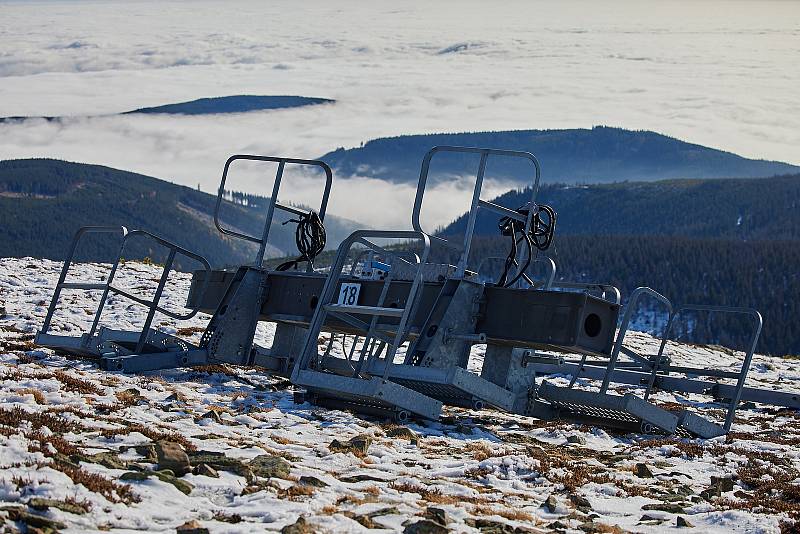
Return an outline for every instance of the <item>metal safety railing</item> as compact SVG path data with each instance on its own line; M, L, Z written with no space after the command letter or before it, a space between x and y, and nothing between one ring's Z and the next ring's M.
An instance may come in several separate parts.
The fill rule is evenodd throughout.
M423 160L412 214L412 225L415 230L421 232L426 231L421 226L420 218L431 161L434 155L444 152L480 154L480 159L463 241L460 245L449 240L435 236L430 236L433 241L461 252L457 267L456 276L463 276L466 270L478 212L482 208L524 223L526 235L530 230L535 212L533 208L538 191L541 173L539 162L534 155L528 152L482 148L450 146L437 146L428 151ZM481 195L488 156L512 157L526 159L534 166L534 178L531 189L531 208L526 216L516 211L482 199Z
M271 228L276 209L296 215L306 215L305 211L279 202L278 197L285 169L287 164L322 168L325 174L325 184L318 213L320 220L324 221L325 214L332 184L332 171L328 165L322 161L280 157L239 154L230 157L225 163L216 201L214 213L214 225L223 234L259 244L259 248L253 265L260 268L262 265ZM266 217L261 237L254 236L224 227L220 221L220 211L224 195L226 181L232 164L242 160L249 161L272 162L278 164L272 190L267 209Z
M103 310L109 294L119 295L148 308L148 313L137 343L136 352L140 352L145 346L153 319L157 312L177 320L188 320L197 314L199 310L191 310L185 314L176 313L159 305L169 275L177 254L202 263L205 271L205 281L200 291L201 296L204 292L210 278L211 268L209 262L203 257L146 231L140 230L129 231L123 226L87 226L79 229L74 236L59 277L40 333L47 335L63 289L71 289L102 292L90 329L81 342L83 346L87 345L97 330ZM138 236L143 236L154 241L169 251L153 297L149 300L135 295L113 284L120 262L124 256L125 247L129 240ZM105 281L100 283L66 282L79 243L86 234L120 234L122 238L118 254Z
M403 307L386 307L385 300L391 283L393 268L389 270L383 282L380 294L375 305L366 306L353 302L337 302L340 281L351 249L358 243L385 257L410 265L423 265L427 260L430 250L430 239L424 232L408 231L375 231L359 230L352 234L340 244L335 261L327 277L320 296L318 306L310 323L304 348L293 369L292 380L296 380L299 373L303 370L315 367L319 358L317 338L329 314L363 334L364 339L358 361L354 362L353 378L357 378L362 368L366 368L369 360L385 350L384 379L388 373L398 349L407 337L410 325L421 294L422 274L418 268L410 286ZM371 239L418 241L423 246L417 263L413 264L404 258L398 252L389 250L374 243ZM398 318L394 336L389 337L378 331L380 317ZM368 322L353 315L370 318Z
M750 308L712 305L682 305L671 314L664 333L658 352L657 362L660 362L677 318L688 312L704 312L716 314L735 315L742 315L751 318L753 322L751 334L745 350L745 355L739 372L722 371L714 372L710 370L700 373L706 376L714 376L720 378L727 378L736 380L723 427L727 433L730 429L735 416L735 411L741 398L742 393L761 331L763 323L762 315L756 310ZM659 369L658 365L654 365L651 374L646 393L644 398L647 400L655 382L657 373ZM666 369L671 372L685 372L698 375L697 369L676 367L671 365Z

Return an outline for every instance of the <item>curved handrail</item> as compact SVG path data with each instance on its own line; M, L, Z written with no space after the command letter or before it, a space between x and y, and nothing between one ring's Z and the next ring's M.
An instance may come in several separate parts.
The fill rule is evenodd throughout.
M688 311L696 311L734 315L744 315L753 318L753 328L751 337L746 349L744 358L726 416L724 427L726 432L730 430L734 419L736 408L740 400L741 395L763 325L763 318L759 312L753 308L713 305L690 305L680 305L671 315L664 334L658 353L658 362L661 358L677 316ZM654 380L657 367L653 368L651 379L651 385Z
M638 302L643 296L650 296L664 304L668 311L669 316L672 316L673 307L669 299L649 287L638 287L632 292L625 309L621 325L608 362L601 387L600 392L605 393L608 389L611 377L614 369L632 316Z
M125 245L129 239L138 236L143 236L151 239L160 245L170 250L170 259L165 263L163 276L166 283L166 276L171 268L174 255L178 254L197 261L202 264L205 272L204 281L199 293L201 299L207 288L210 279L211 271L210 263L202 256L170 242L156 235L144 230L134 230L127 233L123 240L121 251L124 250ZM153 308L157 311L171 318L178 320L187 320L192 318L198 313L198 309L191 310L188 314L183 315L173 312L162 307L157 304L160 299L160 292L151 300L144 299L136 296L120 288L111 285L111 277L109 277L108 286L109 291L125 297L149 308ZM161 287L161 279L159 285Z
M484 208L504 216L512 218L525 223L525 233L529 231L532 223L534 210L530 209L527 216L489 201L485 201L480 198L486 167L487 160L490 155L506 157L516 157L528 160L534 165L535 174L531 190L530 204L534 205L538 193L541 171L537 158L530 152L484 148L441 145L434 147L427 152L422 162L412 215L412 225L415 231L424 232L420 222L420 217L431 161L434 155L441 152L471 153L480 154L480 160L465 232L463 244L460 246L448 240L435 236L430 236L435 242L461 251L461 256L457 265L457 276L462 276L465 272L470 250L478 208Z
M326 181L320 205L319 214L320 220L324 221L325 214L332 184L333 175L330 167L324 161L281 157L240 154L236 154L231 156L226 160L216 200L213 219L216 228L223 234L259 244L259 250L256 258L255 267L261 267L264 257L275 208L297 215L304 214L302 210L279 203L277 199L284 171L286 164L290 164L319 167L323 169ZM257 161L278 163L272 194L268 206L263 232L260 238L226 228L220 223L219 214L222 203L227 177L232 163L240 160Z
M53 316L63 288L69 288L82 289L78 286L83 286L87 289L96 284L72 284L66 283L66 278L79 242L83 236L89 233L121 233L123 239L121 248L117 258L112 265L107 282L90 289L104 289L103 295L100 301L101 308L108 293L108 285L113 277L118 265L125 240L128 234L128 229L124 226L99 225L97 226L86 226L79 228L73 237L60 274L42 327L41 332L45 334L49 331L50 324ZM96 319L91 331L92 333L96 327Z

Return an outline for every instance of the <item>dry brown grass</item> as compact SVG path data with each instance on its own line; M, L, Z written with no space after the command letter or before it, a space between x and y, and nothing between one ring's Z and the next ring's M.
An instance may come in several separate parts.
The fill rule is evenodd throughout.
M473 507L470 513L477 516L483 516L496 515L511 520L533 522L535 517L532 514L519 510L508 508L492 508L488 506L482 505Z
M312 496L316 491L315 487L308 485L301 485L295 484L286 489L280 490L278 492L278 498L287 498L291 500L300 500L304 497Z
M66 390L83 394L89 394L104 395L105 393L102 388L91 382L72 375L64 371L59 370L52 373L52 376L61 382Z
M430 489L422 486L408 483L399 483L391 482L389 487L398 491L406 493L415 493L420 495L423 500L430 503L447 504L467 503L476 504L484 504L488 502L486 498L481 497L458 495L444 495L439 488Z
M55 433L64 433L82 430L79 425L64 418L45 412L29 412L17 406L11 409L0 409L0 426L9 427L16 430L24 427L27 422L35 430L46 427Z
M741 509L759 513L775 514L786 513L791 519L796 520L800 519L800 487L795 482L800 476L800 471L791 466L777 466L756 458L748 457L746 463L737 470L738 479L748 490L749 497L741 500L723 499L716 500L716 504L725 509Z
M205 327L193 326L189 327L184 327L176 329L176 335L183 337L189 337L197 333L205 332Z
M114 418L109 421L125 425L124 427L111 429L105 429L100 432L102 436L109 439L119 435L127 435L133 432L137 432L155 441L165 440L180 444L183 448L189 452L197 451L197 447L186 437L176 432L159 430L159 429L137 423L132 423L118 418Z
M268 437L272 440L272 441L279 444L286 445L294 443L293 441L288 438L283 437L275 434L273 434Z
M120 406L115 409L120 409L130 407L135 405L139 403L143 398L141 394L134 388L124 390L115 392L114 395L119 402Z
M38 389L34 388L24 388L16 391L16 393L20 395L27 395L29 394L33 396L35 402L40 405L44 405L48 404L47 400L42 391Z
M101 495L111 502L116 503L132 504L140 502L140 497L133 492L130 486L118 483L95 473L91 473L81 468L67 464L55 462L50 466L65 474L72 480L74 484L83 484L88 490Z
M362 491L367 494L371 495L376 496L380 494L380 490L377 486L373 485L365 488Z

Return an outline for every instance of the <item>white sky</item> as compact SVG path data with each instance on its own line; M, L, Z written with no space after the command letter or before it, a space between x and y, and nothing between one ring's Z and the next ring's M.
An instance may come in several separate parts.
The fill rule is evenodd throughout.
M77 119L61 124L0 125L0 159L41 156L110 165L214 191L225 159L235 152L314 158L339 146L352 147L375 137L413 133L509 129L587 127L600 124L655 131L750 157L800 162L800 1L652 2L309 2L61 2L0 2L0 115L94 115L212 96L235 94L289 94L335 98L337 105L239 115L206 117L138 116ZM336 181L330 211L375 226L408 227L413 190L362 179ZM425 202L431 224L445 223L469 205L465 190L443 186ZM312 185L305 179L286 191L285 198L312 203ZM247 178L231 186L264 192L270 187ZM505 185L495 183L486 196L502 191Z

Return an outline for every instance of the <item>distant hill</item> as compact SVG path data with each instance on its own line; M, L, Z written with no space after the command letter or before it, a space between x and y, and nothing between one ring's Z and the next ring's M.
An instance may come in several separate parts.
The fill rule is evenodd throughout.
M760 179L673 180L654 182L636 182L579 186L543 185L536 201L550 205L557 211L557 235L661 235L749 240L800 240L800 174L786 176ZM493 201L515 210L530 199L530 189L507 192ZM484 213L477 218L476 234L497 235L497 215ZM448 235L463 234L467 217L463 215L440 232Z
M538 130L412 135L371 140L359 148L347 149L340 148L321 157L343 177L356 175L372 177L394 182L416 182L419 176L421 161L427 151L435 145L450 145L499 148L532 152L541 162L543 183L603 183L629 180L644 181L684 178L762 177L800 172L800 167L780 162L748 159L731 153L685 142L650 131L635 131L606 127L597 127L590 129ZM443 180L454 175L475 174L478 163L477 155L442 154L435 156L431 171L432 179ZM493 158L487 168L487 177L513 182L521 186L530 184L532 180L530 165L524 165L510 158Z
M195 115L233 113L299 107L329 103L333 104L334 100L299 96L266 96L238 95L222 97L197 99L192 101L137 109L123 114L131 114L140 113L153 114L157 113Z
M336 102L330 99L299 96L267 96L245 95L234 95L221 97L205 98L184 102L151 107L141 108L121 113L122 115L133 114L169 114L192 115L239 113L277 109L291 108L330 103ZM0 117L0 123L9 122L19 122L31 119L43 119L49 121L59 121L66 117L43 116L37 117L14 116L10 117Z
M221 235L213 225L212 218L216 197L212 195L147 176L100 166L46 159L0 160L0 257L16 257L29 256L63 260L75 230L84 225L123 225L131 229L144 229L203 255L215 266L237 265L251 262L256 255L253 244ZM241 202L225 201L222 211L223 224L259 236L263 225L264 210L251 205L264 198L234 194L230 198ZM283 226L278 223L272 225L269 253L274 256L296 255L293 224ZM108 260L117 253L112 239L89 239L77 258L81 260ZM357 227L357 223L329 215L325 221L329 247L334 247ZM132 248L125 253L127 258L150 258L157 261L164 256L148 243L131 242ZM243 205L242 198L248 199L251 206Z

